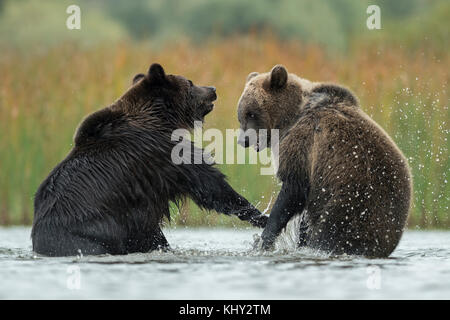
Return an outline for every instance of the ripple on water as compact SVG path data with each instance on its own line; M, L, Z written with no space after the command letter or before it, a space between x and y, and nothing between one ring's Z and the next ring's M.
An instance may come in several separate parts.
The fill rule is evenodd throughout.
M32 252L28 228L0 228L0 278L2 282L0 289L0 298L59 298L168 299L279 299L342 298L357 299L380 298L385 299L450 298L450 232L406 232L397 250L388 259L370 259L352 256L331 256L323 252L304 248L295 250L295 239L289 230L277 241L275 251L265 252L252 249L254 236L260 230L252 229L174 229L164 230L172 247L172 251L133 254L118 256L105 255L93 256L50 258L37 255ZM79 291L67 290L67 280L70 275L70 265L79 268L81 276L81 287ZM367 287L371 276L380 276L381 287L375 291Z

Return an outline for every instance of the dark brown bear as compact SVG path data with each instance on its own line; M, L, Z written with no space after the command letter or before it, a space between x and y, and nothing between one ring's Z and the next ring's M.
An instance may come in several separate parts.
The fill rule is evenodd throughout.
M267 249L272 247L276 238L293 216L300 214L299 246L306 246L323 250L336 254L351 254L375 257L388 257L398 244L405 226L411 204L412 180L406 159L387 133L361 110L357 99L348 89L332 84L314 83L291 74L279 64L266 74L251 73L239 102L238 117L244 134L239 139L241 144L248 146L248 129L279 129L279 168L277 174L283 184L262 236L262 247ZM259 150L265 143L256 140L255 148ZM273 143L268 136L268 147Z
M35 196L35 212L32 233L33 250L37 253L52 256L61 256L81 254L123 254L135 252L146 252L159 248L167 248L168 244L160 228L160 223L164 215L169 217L169 201L177 201L186 196L191 197L200 207L228 214L236 214L240 219L249 221L256 226L264 226L267 219L244 198L234 191L217 169L203 161L199 164L173 164L170 152L177 142L171 140L172 131L179 128L193 129L194 121L201 121L213 109L213 102L216 98L215 88L196 86L190 81L181 76L167 75L159 64L152 64L147 75L139 74L134 78L132 87L113 104L88 116L80 125L75 135L75 145L67 157L58 165L42 183ZM192 147L192 157L203 150Z

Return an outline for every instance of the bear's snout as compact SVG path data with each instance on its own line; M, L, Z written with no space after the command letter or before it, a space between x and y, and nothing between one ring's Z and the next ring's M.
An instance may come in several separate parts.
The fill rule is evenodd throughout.
M207 86L205 87L204 87L207 92L206 95L206 100L210 101L211 102L216 100L217 99L216 88L213 86Z
M248 148L249 146L249 138L245 133L241 133L238 138L238 144L245 148Z
M217 99L216 88L212 86L202 86L204 87L199 87L201 90L200 96L201 102L201 106L199 107L199 111L202 118L203 118L213 110L214 106L213 102Z

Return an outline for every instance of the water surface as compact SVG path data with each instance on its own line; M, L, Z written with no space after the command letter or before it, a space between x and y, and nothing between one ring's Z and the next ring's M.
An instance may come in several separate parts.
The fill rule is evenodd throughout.
M305 249L295 251L293 243L287 234L278 243L276 252L262 254L252 250L253 236L261 231L256 229L177 228L164 231L174 251L167 253L157 252L119 256L97 256L50 258L35 255L31 250L30 228L22 227L0 228L0 299L232 299L450 299L450 231L409 231L405 233L398 248L388 259L369 259L358 257L331 257L323 253Z

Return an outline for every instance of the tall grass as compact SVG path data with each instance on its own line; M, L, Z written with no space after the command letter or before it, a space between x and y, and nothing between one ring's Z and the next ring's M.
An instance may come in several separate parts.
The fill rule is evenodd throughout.
M76 126L85 115L110 104L126 90L135 74L146 71L150 63L157 61L163 65L168 73L183 74L198 84L216 85L219 97L215 109L206 119L205 128L238 128L236 105L248 73L254 71L267 72L274 64L282 63L292 72L314 81L338 82L352 89L360 99L362 107L369 115L390 133L408 159L414 176L414 206L409 222L409 227L450 227L449 211L449 156L448 151L449 119L447 86L449 79L448 70L450 54L438 59L421 52L409 52L399 49L384 49L367 46L355 46L347 56L331 56L318 47L301 45L295 42L281 42L274 38L239 37L217 42L211 41L201 46L194 46L184 41L160 49L153 49L150 44L135 44L125 43L107 47L81 48L68 44L42 51L29 53L12 49L4 51L0 57L0 224L31 224L33 214L32 199L37 187L55 165L64 158L73 145L72 139ZM218 166L227 175L232 186L262 210L273 204L279 185L274 177L259 175L259 165L224 165ZM203 212L190 202L180 212L173 207L173 220L175 225L245 225L236 219Z

